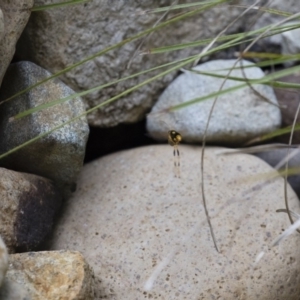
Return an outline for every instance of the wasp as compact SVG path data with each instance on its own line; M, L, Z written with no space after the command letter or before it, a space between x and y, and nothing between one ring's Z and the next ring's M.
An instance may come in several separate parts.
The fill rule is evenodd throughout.
M182 141L182 137L180 133L174 130L170 130L168 133L168 142L173 148L174 161L175 175L176 177L180 177L180 153L178 147L179 143Z

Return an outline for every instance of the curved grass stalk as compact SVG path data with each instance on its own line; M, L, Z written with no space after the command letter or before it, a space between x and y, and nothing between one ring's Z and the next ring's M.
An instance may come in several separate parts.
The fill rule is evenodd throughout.
M204 132L202 144L201 161L201 174L202 180L201 184L202 188L202 193L204 205L205 203L204 182L204 156L206 141L206 137L210 120L215 106L218 98L218 95L214 100L211 108L209 114L208 118ZM279 23L272 26L265 32L264 32L251 43L243 52L247 52L258 39L262 37L269 31L282 23L300 16L300 13L299 13L287 18L283 21L279 22ZM220 87L219 91L222 90L227 79L224 79L224 80ZM247 11L256 5L256 4L260 2L258 1L255 3L246 10ZM241 58L238 58L234 66L236 65ZM217 251L219 252L216 244L214 240L215 246ZM228 77L230 75L231 71L231 69L228 73ZM213 234L211 226L211 233ZM206 208L207 217L208 213ZM214 235L213 235L213 239L214 239ZM209 216L208 219L209 221ZM210 220L209 223L210 225Z

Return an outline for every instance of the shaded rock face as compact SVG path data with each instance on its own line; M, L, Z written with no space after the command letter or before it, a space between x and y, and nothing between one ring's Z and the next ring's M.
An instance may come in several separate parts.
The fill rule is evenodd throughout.
M15 50L16 44L29 18L34 1L32 0L2 0L0 4L1 5L0 14L0 79L0 86L5 73L13 57Z
M221 86L224 91L244 84L244 87L219 96L213 111L208 128L206 140L216 144L224 144L239 145L259 135L271 132L279 127L281 123L280 109L274 105L278 105L276 97L272 88L264 85L253 85L254 91L244 83L234 80L227 79L223 86L224 80L225 79L187 71L174 80L163 92L147 117L147 130L152 137L158 140L165 140L165 133L170 129L178 130L183 136L186 142L198 143L202 141L209 116L215 97L208 99L169 113L163 113L168 109L195 99L207 96L213 93L219 92ZM260 68L252 66L250 69L251 63L244 60L235 65L236 60L214 60L199 65L192 69L196 72L204 72L226 76L231 68L235 66L237 68L231 71L230 76L239 78L258 79L264 76L263 72ZM259 94L266 98L267 100L261 98ZM243 72L240 68L245 67Z
M67 198L73 190L74 192L76 179L82 166L85 152L85 147L89 131L85 115L70 124L64 126L58 130L56 130L21 149L5 157L0 160L0 166L18 171L31 173L45 177L52 180ZM74 92L59 80L55 79L50 81L23 94L1 105L0 116L0 134L1 138L0 149L0 155L34 138L51 130L77 116L83 113L85 110L83 103L80 98L76 98L70 101L51 107L17 120L9 119L22 111L69 96ZM11 65L6 73L0 93L0 102L51 75L50 73L34 64L29 62L20 62Z
M300 263L299 251L300 241L296 234L276 247L270 248L272 241L290 224L287 215L276 213L276 209L283 208L283 179L261 180L263 174L269 174L272 170L267 164L253 156L244 154L223 155L224 148L207 148L205 152L204 179L200 174L201 147L180 146L181 162L181 177L176 179L173 167L173 154L170 146L160 145L139 148L113 154L85 165L78 182L78 189L73 198L67 202L66 209L54 232L51 249L75 249L82 252L89 264L93 266L97 282L95 299L131 300L136 299L251 299L299 299L300 283L299 271ZM220 253L215 250L205 215L201 194L201 180L204 180L207 205ZM290 209L299 213L299 202L294 192L288 187ZM256 265L256 258L263 250L265 254Z
M27 293L29 295L29 299L34 300L46 299L49 300L94 300L94 277L92 269L88 266L82 255L78 252L74 251L46 251L42 252L31 252L19 254L14 254L10 255L10 265L7 274L8 281L18 282Z
M2 285L8 268L8 252L6 246L1 237L1 234L0 237L0 288Z
M50 180L37 176L29 174L16 172L2 168L0 168L0 196L1 200L0 213L0 233L5 241L10 252L21 251L27 251L36 248L40 243L44 241L46 237L51 231L55 217L61 205L62 197L57 189Z
M21 60L30 60L52 72L56 72L87 57L122 41L150 28L161 18L161 14L143 13L148 10L171 5L174 1L168 0L130 1L102 1L94 0L84 4L33 13L27 26L18 44L17 57ZM141 71L141 64L144 70L191 55L199 53L202 49L198 47L152 55L135 55L141 40L139 39L110 51L107 55L100 56L69 72L63 76L63 81L76 91L85 90ZM239 16L242 10L233 6L229 7L221 5L163 28L147 37L140 50L143 51L158 47L199 40L215 36L220 32L234 19ZM133 123L143 118L145 113L150 109L160 92L172 79L177 74L173 72L160 79L146 85L119 101L95 111L88 116L90 125L103 127L116 125L120 123ZM94 106L159 73L154 70L151 75L145 74L94 93L84 98L89 108ZM244 20L238 20L229 28L231 32L239 30L244 26ZM42 5L50 2L46 0L35 1L35 5ZM170 19L176 16L178 10L170 12L168 16ZM184 3L193 3L194 1L188 0ZM247 15L250 24L251 16ZM247 2L252 4L253 0ZM132 62L127 70L130 61Z
M276 167L280 162L281 164L280 170L284 170L285 168L285 163L287 158L290 157L288 161L288 167L291 169L296 169L300 167L300 150L295 148L291 148L293 149L275 149L268 151L255 153L254 156L255 155L263 160L273 167ZM297 175L294 175L288 176L287 180L293 189L296 193L299 199L300 199L300 177L297 173Z
M31 300L31 298L22 286L15 281L10 279L6 277L0 289L0 300Z

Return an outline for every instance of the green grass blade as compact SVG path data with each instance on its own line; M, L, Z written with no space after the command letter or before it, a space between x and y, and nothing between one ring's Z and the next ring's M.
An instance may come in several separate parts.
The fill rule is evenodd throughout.
M258 10L262 12L285 17L288 17L292 15L292 13L284 11L278 10L271 8L262 6L258 6L256 10ZM243 8L248 8L248 6L244 5L231 5L232 7Z
M179 63L188 60L189 62L195 59L199 55L194 55L189 57L175 61L164 64L147 70L142 71L114 81L92 88L82 92L76 93L64 98L62 98L45 103L32 108L17 114L9 119L11 121L23 118L24 117L33 113L35 113L41 110L49 108L56 105L61 104L67 101L71 100L75 98L84 96L91 93L98 91L105 88L123 81L134 78L147 73Z
M192 42L183 43L160 47L148 49L141 53L144 54L155 54L168 52L173 51L182 50L182 49L195 47L209 44L213 39L214 38L208 38L210 39L205 39ZM218 42L225 41L240 37L244 38L261 33L271 27L271 25L269 25L262 28L242 33L237 33L229 35L222 36L217 39ZM288 25L283 25L279 27L272 30L271 31L266 37L268 37L292 30L296 29L300 27L300 24L296 24L290 25L292 24ZM244 43L250 41L248 40L244 40L240 43ZM274 55L275 58L276 54L272 54Z
M170 107L168 111L174 111L197 103L215 97L220 96L229 92L231 92L247 86L249 86L246 84L242 84L221 91L212 93L208 95L190 100L172 107ZM300 66L297 66L286 69L270 74L259 79L254 79L252 80L252 84L263 84L267 82L269 82L281 77L292 74L300 70Z
M279 136L289 133L292 131L292 126L288 126L288 127L278 129L270 133L263 135L257 137L247 142L245 145L249 145L254 144L260 142L266 141ZM299 131L300 129L300 124L297 124L294 129L294 131Z
M204 75L212 77L226 79L242 82L247 82L251 84L257 84L257 79L250 79L242 77L228 76L220 74L213 73L196 70L190 69L185 71L197 74ZM263 82L260 84L268 85L273 87L282 88L287 88L300 89L300 84L295 83L291 83L278 81L272 81L268 82Z
M168 11L173 10L183 9L190 8L198 6L210 4L219 2L217 1L202 1L200 2L188 3L175 5L173 6L167 6L153 9L145 10L144 13L146 14L159 13Z
M59 3L50 4L39 6L35 6L31 8L32 13L33 12L46 10L56 8L60 8L64 6L68 6L73 5L80 4L92 1L90 0L70 0L72 1L68 1Z
M42 109L50 107L77 97L78 96L82 96L100 89L104 86L106 87L110 85L110 83L108 83L83 92L74 94L65 98L60 99L43 104L20 113L16 115L11 117L10 120L18 119L28 115L34 112L36 112ZM186 59L182 59L176 62L174 62L175 63L179 62L179 65L165 71L162 75L163 76L169 73L179 69L183 67L187 64L192 62L197 58L202 57L198 54ZM215 52L221 50L222 46L210 50L204 54L202 55L204 56ZM130 76L125 78L124 80L127 79L132 78L135 76L148 72L147 70ZM164 65L160 66L150 69L151 70L157 69L163 66L162 67L174 64L172 62ZM158 78L157 76L150 78L150 82L157 79L161 77L159 73ZM115 82L114 83L122 81L124 79L120 79ZM231 41L227 43L231 45ZM184 61L184 63L181 63L180 62Z

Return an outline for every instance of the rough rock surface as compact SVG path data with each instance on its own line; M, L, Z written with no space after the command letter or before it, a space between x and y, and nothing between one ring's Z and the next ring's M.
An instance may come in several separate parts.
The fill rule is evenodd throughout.
M0 87L4 75L13 57L15 50L16 44L29 18L34 1L35 0L0 0L0 41Z
M31 173L51 179L62 191L66 198L75 188L75 184L78 174L82 167L89 130L86 118L85 116L45 136L0 160L0 166L18 171ZM17 120L10 121L11 117L30 108L69 96L74 93L73 91L58 79L54 79L15 98L1 105L0 114L0 135L1 139L0 148L0 155L38 136L47 132L81 114L85 111L84 104L80 98L76 98L67 102L51 107ZM19 62L10 66L3 81L3 85L0 91L0 102L20 91L51 75L50 73L34 64L29 62Z
M18 46L17 54L19 59L32 61L52 72L56 72L87 57L107 48L150 28L161 18L163 14L142 13L147 10L171 5L175 1L169 0L161 0L135 1L131 0L105 1L94 0L81 5L75 5L58 9L54 9L33 13ZM199 53L202 48L198 47L193 47L178 51L173 51L152 55L140 55L139 51L133 59L129 69L126 69L143 38L110 51L105 55L97 57L63 76L63 81L76 91L85 90L103 84L111 82L120 78L195 54ZM233 6L219 5L204 12L167 26L147 37L140 50L144 51L153 48L205 39L214 37L244 10ZM131 123L143 118L145 113L150 109L161 91L176 75L173 71L171 74L144 86L134 93L125 96L119 101L95 111L88 116L90 126L114 126L119 123L127 122ZM159 70L117 84L93 93L84 98L89 108L94 106L161 72ZM230 27L230 32L240 30L245 24L244 20L239 20ZM183 12L181 9L169 12L169 19ZM51 2L48 0L36 0L34 5L42 5ZM247 22L251 23L251 17L247 15ZM188 0L184 3L193 3L193 0ZM246 2L253 4L252 0ZM251 11L254 15L257 11ZM240 2L245 4L245 0Z
M10 253L17 251L27 251L36 248L45 238L51 231L55 215L60 207L62 199L62 197L51 181L39 176L11 171L4 168L0 168L0 197L1 201L0 210L0 233L5 241Z
M7 270L8 268L8 252L6 246L3 241L0 235L0 287L1 287Z
M147 130L152 137L159 140L164 140L166 131L173 129L179 131L186 142L201 142L204 134L209 114L215 97L205 100L175 111L171 113L160 113L171 107L197 98L204 97L210 94L218 92L224 80L223 79L187 71L186 73L182 74L171 83L162 94L150 113L147 118ZM226 80L222 90L230 89L230 88L244 84L244 87L219 96L216 104L214 108L207 132L207 141L210 142L228 144L240 144L262 134L268 133L279 127L281 123L280 109L274 105L268 103L258 95L248 86L244 83L233 80ZM228 74L228 70L234 66L236 60L213 60L197 66L192 70L218 74L225 76ZM277 100L272 87L261 85L253 85L254 89L266 98L272 103L277 104ZM263 71L259 67L244 68L244 75L249 79L256 79L264 76ZM236 65L237 69L231 71L230 76L235 77L244 78L242 70L238 68L241 66L240 63ZM242 66L250 66L250 62L243 60Z
M52 249L75 249L82 252L89 264L93 266L97 280L97 299L131 300L136 299L248 299L298 299L300 292L300 259L299 252L300 240L297 234L290 236L288 240L269 250L272 241L290 224L286 215L275 213L276 209L283 208L283 179L278 178L265 184L262 175L273 170L267 164L253 156L244 154L223 155L224 148L208 148L205 153L205 193L209 212L220 252L215 251L207 223L201 198L200 147L181 146L181 178L174 178L172 150L170 146L160 145L139 148L110 155L97 160L85 166L78 183L79 187L73 199L68 200L65 212L56 229L52 241ZM290 208L299 213L299 204L295 193L288 187ZM256 266L255 260L260 251L266 251L263 257Z
M44 252L31 252L19 254L14 254L10 255L10 265L7 274L7 278L20 284L27 292L31 300L39 300L43 299L52 300L94 300L94 277L92 269L88 265L83 257L79 252L73 251L46 251Z
M31 300L31 299L28 294L21 285L12 280L11 280L6 277L0 289L0 300Z

